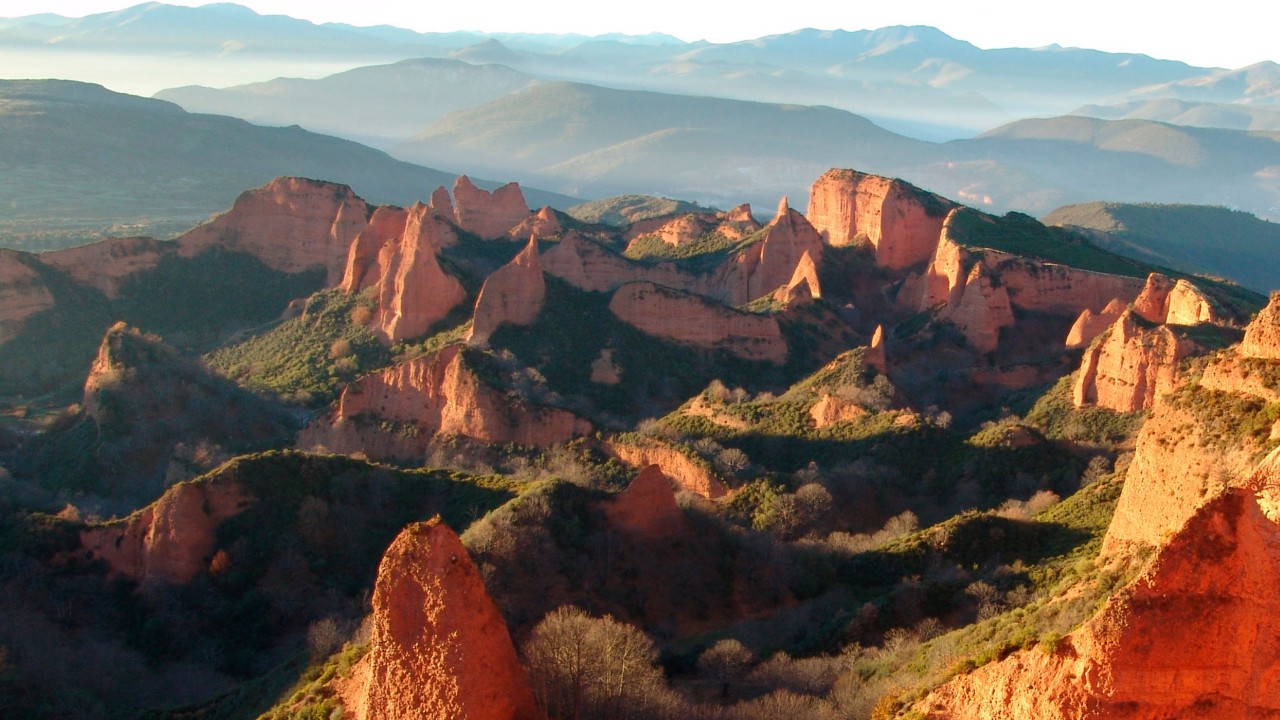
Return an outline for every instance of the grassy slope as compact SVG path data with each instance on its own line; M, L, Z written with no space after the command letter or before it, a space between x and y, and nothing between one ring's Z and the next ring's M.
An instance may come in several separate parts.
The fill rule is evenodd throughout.
M1280 288L1280 273L1274 261L1280 246L1280 225L1262 220L1251 214L1222 207L1179 205L1098 203L1061 207L1045 217L1045 222L1054 225L1077 226L1106 233L1095 239L1107 249L1143 261L1158 263L1183 271L1226 277L1261 293Z

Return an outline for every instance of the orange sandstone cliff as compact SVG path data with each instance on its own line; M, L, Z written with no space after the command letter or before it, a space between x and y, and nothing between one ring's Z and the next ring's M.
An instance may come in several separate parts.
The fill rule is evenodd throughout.
M948 201L913 187L902 181L846 170L833 169L821 176L811 188L807 217L828 244L838 246L849 245L862 238L874 248L877 263L892 269L902 269L927 261L937 246L945 216L954 205Z
M1143 573L1109 600L1097 615L1050 650L1034 647L950 681L916 706L916 711L932 719L1015 719L1120 718L1143 720L1170 718L1256 718L1280 716L1280 601L1280 504L1280 457L1276 451L1244 483L1205 500L1160 548Z
M123 281L131 275L155 268L163 257L176 253L175 244L144 237L126 238L111 238L86 245L43 253L39 257L41 262L62 271L78 283L97 289L109 298L115 298Z
M483 239L505 238L513 228L526 220L531 214L519 185L515 183L509 183L490 192L477 188L466 175L458 177L453 188L453 204L455 220L458 227Z
M230 210L211 221L192 230L177 239L180 254L185 257L193 257L215 246L252 255L274 270L295 273L319 267L326 271L325 285L335 285L341 280L352 243L367 224L372 209L346 185L290 177L278 178L259 188L243 192Z
M709 301L701 297L644 282L624 285L615 292L609 304L610 311L621 320L650 335L701 348L724 350L738 357L750 360L760 360L781 364L787 358L787 344L775 317L738 311Z
M677 535L685 530L684 515L676 503L672 480L665 475L657 464L645 467L617 497L603 506L606 517L612 527L634 538L641 540L654 540Z
M558 443L591 432L590 424L567 410L530 404L512 398L481 380L466 362L463 347L454 344L432 355L416 358L359 379L343 390L334 417L315 423L300 436L299 444L305 448L317 442L336 452L365 451L370 457L419 457L433 436L458 435L492 443L512 443L543 446ZM383 420L399 427L390 431L379 426Z
M91 557L105 561L113 572L146 583L182 584L190 581L207 567L217 540L216 528L224 520L238 513L253 501L236 482L228 480L217 481L197 480L174 485L154 503L122 520L84 530L81 534L81 545Z
M1086 351L1073 386L1073 402L1077 407L1092 404L1121 412L1132 412L1152 407L1157 396L1173 389L1178 381L1178 364L1200 349L1195 343L1176 334L1165 325L1149 326L1136 316L1136 311L1125 311L1110 328L1097 338Z
M728 488L709 467L694 460L677 449L655 439L648 439L638 445L611 441L606 444L606 450L623 462L640 469L656 465L662 473L680 488L709 499L715 499L728 495Z
M538 720L541 716L501 614L486 591L482 579L457 535L438 518L406 527L391 544L380 563L372 600L372 634L369 652L354 666L354 680L342 695L347 709L357 720L417 720L427 718L470 718L476 720Z
M476 303L471 329L466 340L473 344L484 344L501 324L531 325L541 312L545 300L546 286L536 237L531 236L525 248L506 265L493 272L484 282Z

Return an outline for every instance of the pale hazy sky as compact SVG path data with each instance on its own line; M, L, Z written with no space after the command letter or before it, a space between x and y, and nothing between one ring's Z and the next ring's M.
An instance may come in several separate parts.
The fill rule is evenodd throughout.
M1184 60L1196 65L1235 68L1265 60L1280 60L1277 30L1280 25L1280 7L1267 0L1220 0L1194 4L1171 0L1073 0L1066 2L1036 2L1032 0L995 0L980 2L957 0L786 0L776 3L687 0L648 0L616 4L570 0L449 0L429 2L407 0L239 0L262 14L284 14L319 22L333 21L361 25L390 24L422 31L478 30L496 32L574 32L587 34L665 32L687 40L704 39L719 42L746 39L808 27L853 30L912 24L929 24L980 47L1037 47L1053 43L1118 52L1141 52L1160 58ZM119 9L136 3L119 0L0 0L0 18L47 12L76 16ZM200 5L202 0L169 0L169 4Z

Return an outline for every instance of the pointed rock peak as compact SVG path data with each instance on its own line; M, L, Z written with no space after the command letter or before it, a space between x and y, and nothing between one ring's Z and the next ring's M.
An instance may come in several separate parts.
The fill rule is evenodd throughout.
M450 216L454 215L454 210L452 201L448 191L442 186L438 186L431 194L429 205L435 211L443 215Z
M1268 305L1261 310L1247 326L1239 352L1246 357L1265 359L1280 359L1280 292L1274 292L1270 296Z
M477 188L465 174L457 179L453 188L454 202L454 216L459 227L484 239L494 239L506 236L510 229L527 219L530 212L519 185L515 183L508 183L490 193Z
M1109 315L1115 317L1117 317L1125 311L1127 307L1126 303L1119 298L1114 298L1105 306L1101 313L1103 315Z
M783 195L779 202L775 216L775 222L776 222L787 216L790 210L788 199L786 195Z
M531 233L528 241L523 249L512 259L512 264L518 265L522 267L541 269L540 257L537 236Z
M788 283L774 297L788 305L807 302L822 297L817 268L809 250L805 250L801 256Z
M882 325L878 325L872 335L865 357L865 364L869 367L876 369L880 374L886 374L887 362L884 332Z
M616 529L644 539L652 540L677 535L684 529L684 518L675 498L674 484L655 463L644 468L632 481L605 509L609 521Z
M549 206L544 206L537 212L537 217L540 221L547 222L558 222L558 217L555 212L554 209Z
M726 218L729 222L738 223L754 223L754 218L752 215L750 203L744 203L732 209L727 213Z
M368 672L356 674L368 678L357 695L365 717L392 720L433 717L490 718L505 720L534 720L538 715L533 696L504 622L458 536L438 518L406 527L392 543L380 564L372 602L373 629L367 662Z
M1151 273L1148 277L1143 289L1133 303L1133 310L1138 316L1151 323L1163 324L1166 320L1169 307L1169 295L1174 286L1173 282L1167 277L1159 273Z

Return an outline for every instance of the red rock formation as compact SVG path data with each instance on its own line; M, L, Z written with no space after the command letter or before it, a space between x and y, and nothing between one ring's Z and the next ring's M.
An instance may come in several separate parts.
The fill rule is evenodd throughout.
M657 464L645 467L631 482L626 489L610 502L606 503L603 508L610 525L617 530L642 541L666 538L680 534L685 528L685 518L677 504L671 480L664 474Z
M271 268L282 272L295 273L319 267L326 270L326 285L336 285L342 278L352 241L365 229L371 209L345 185L295 178L278 178L262 187L242 193L230 211L176 239L182 257L193 257L214 246L250 254Z
M902 181L845 170L833 170L824 174L812 185L807 215L809 220L827 242L833 245L850 245L863 236L875 249L876 260L882 265L894 269L901 269L929 260L937 247L944 217L954 204L913 187Z
M145 237L112 238L87 245L44 253L40 254L40 261L63 272L80 284L97 289L109 298L115 297L123 280L134 274L155 268L163 257L175 253L176 249L173 244Z
M600 355L592 362L590 380L591 382L604 385L617 385L621 380L621 370L614 357L615 350L611 348L603 348Z
M983 264L975 264L970 271L958 301L945 307L940 317L953 321L964 335L968 344L980 353L993 352L998 346L1001 329L1015 325L1009 296L1004 287L993 284Z
M609 304L610 311L621 320L650 335L697 347L725 350L738 357L751 360L761 360L781 364L787 358L787 345L777 321L773 316L746 313L713 303L700 297L645 282L626 284L615 292Z
M1077 318L1069 332L1064 345L1068 348L1074 348L1086 346L1116 321L1125 309L1125 304L1116 298L1099 313L1095 313L1086 307Z
M443 238L452 235L452 229L427 206L417 204L407 212L402 233L384 244L378 253L376 265L364 274L362 283L374 279L378 290L378 309L370 323L374 332L388 343L423 334L466 298L466 291L457 279L443 271L437 260L437 253ZM349 267L357 262L354 257L360 244L358 239L352 247L353 259L348 263Z
M546 289L538 246L536 237L531 236L526 247L507 264L493 273L485 280L476 303L471 330L467 337L467 343L483 345L501 324L526 325L532 324L542 310Z
M394 241L403 235L408 218L408 211L393 206L381 206L375 209L367 225L353 241L349 249L342 280L339 287L345 292L352 293L377 284L381 277L377 263L378 255L386 244Z
M7 249L0 249L0 346L7 342L18 334L27 318L54 307L55 300L37 270L38 262L34 255Z
M452 218L456 217L455 209L451 198L448 191L443 186L439 186L433 191L429 201L429 206L438 213L445 217Z
M865 355L864 362L867 367L873 368L878 372L882 374L886 373L887 363L884 333L882 325L877 325Z
M611 441L606 444L605 449L620 460L635 468L645 468L652 465L658 466L666 477L673 481L682 489L709 499L716 499L728 495L728 489L709 467L692 459L677 449L657 440L650 439L641 444L635 445Z
M807 250L801 257L788 283L774 292L774 299L789 305L795 302L811 300L821 297L821 290L816 266Z
M1274 491L1280 481L1274 453L1245 487L1229 489L1203 503L1162 547L1139 578L1111 598L1096 616L1063 640L1055 651L1025 650L948 683L916 706L927 718L1002 720L1032 718L1131 718L1135 720L1166 718L1260 718L1280 715L1280 631L1280 537Z
M253 501L236 482L191 481L173 486L154 503L123 520L85 530L81 534L81 545L93 558L105 560L112 571L145 583L183 584L190 581L207 567L217 539L216 530L222 521L240 512Z
M537 214L530 216L509 230L507 234L511 239L519 239L532 236L538 238L549 238L561 235L564 229L559 217L553 209L548 206L540 209Z
M482 579L457 536L437 518L405 527L392 543L380 564L372 601L372 633L369 652L356 666L357 687L347 694L352 704L346 708L359 720L417 720L425 718L467 718L491 720L537 720L541 717L501 614L486 591Z
M991 250L983 250L983 263L1007 290L1011 305L1020 310L1071 316L1075 316L1086 307L1098 313L1117 298L1126 303L1137 296L1144 283L1141 279L1078 269L1067 266L1027 259Z
M1086 351L1073 388L1073 402L1077 407L1093 404L1121 412L1132 412L1152 407L1157 396L1173 389L1177 381L1178 363L1197 349L1195 344L1176 335L1165 326L1147 327L1137 320L1134 312L1126 311L1104 334L1100 335Z
M623 238L629 245L640 237L656 236L669 245L678 246L690 243L712 233L721 235L731 240L741 239L759 230L762 226L752 218L749 204L743 204L727 212L703 213L692 213L641 220L630 226Z
M803 216L789 207L784 196L779 205L776 217L768 227L763 240L741 251L717 272L712 287L705 288L703 293L732 305L740 305L768 294L780 287L788 286L798 272L812 276L811 297L820 297L816 268L822 257L823 243L817 232ZM808 268L800 267L807 257Z
M1151 323L1161 324L1165 323L1169 308L1169 295L1174 286L1173 282L1167 277L1159 273L1151 273L1138 297L1133 302L1133 310L1135 314Z
M1243 340L1239 349L1240 354L1246 357L1269 359L1280 359L1280 292L1271 293L1268 305L1259 312L1246 328Z
M817 428L821 429L837 423L856 420L866 415L867 410L856 404L826 393L810 408L809 413Z
M483 239L505 238L511 229L526 220L531 214L518 184L509 183L498 188L491 193L477 188L466 175L458 177L453 188L453 199L455 220L458 227Z
M1178 279L1169 295L1168 306L1165 322L1169 324L1182 325L1194 325L1202 323L1220 323L1222 319L1212 303L1196 286L1184 279Z
M360 450L377 457L406 457L419 453L434 435L458 435L492 443L512 443L541 446L559 443L591 431L590 424L568 411L516 401L482 381L467 364L461 347L455 344L432 355L427 355L363 377L350 385L341 394L336 415L327 423L310 428L299 442L305 447L316 441L334 451L348 453ZM413 428L399 443L378 429L377 422L383 420Z

